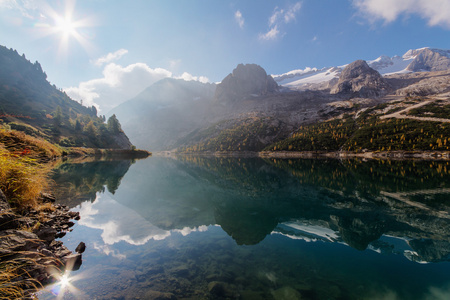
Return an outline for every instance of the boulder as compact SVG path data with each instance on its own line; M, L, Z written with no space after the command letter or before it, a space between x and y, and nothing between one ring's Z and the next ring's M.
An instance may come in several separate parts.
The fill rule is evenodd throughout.
M64 264L66 268L67 269L71 271L76 271L81 267L82 263L82 255L79 253L74 253L76 254L71 254L66 256L63 258Z
M49 193L41 193L40 196L41 201L45 203L54 203L56 200L55 196Z
M45 241L50 242L55 239L57 232L58 231L54 228L49 226L45 226L41 228L40 228L36 233L39 238L40 239Z
M85 251L86 247L86 246L84 242L80 242L78 246L77 246L75 250L76 252L81 254L82 253Z
M41 244L37 235L33 233L27 231L8 229L10 230L6 230L0 231L0 256L10 254L14 252L23 251L36 251Z

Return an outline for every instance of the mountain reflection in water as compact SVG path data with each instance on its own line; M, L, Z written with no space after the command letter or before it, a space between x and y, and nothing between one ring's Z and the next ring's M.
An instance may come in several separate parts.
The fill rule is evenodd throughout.
M401 298L441 299L439 295L449 296L450 225L450 165L444 161L289 160L285 159L180 157L176 159L153 157L133 164L127 161L95 162L65 166L54 172L54 181L65 186L60 191L67 193L68 204L81 213L81 219L65 243L77 242L77 235L87 240L92 257L105 256L97 259L118 274L128 274L130 283L123 289L131 297L156 298L162 295L179 298L306 299L376 299L389 296ZM83 288L101 300L101 295L91 284ZM104 297L121 296L120 292L108 291ZM231 244L223 235L223 231L235 241ZM380 270L381 265L387 268L388 277ZM102 274L112 282L117 282L111 275ZM421 278L426 272L430 272L426 282ZM83 262L82 268L89 270L89 263ZM361 266L351 266L355 260L361 262Z

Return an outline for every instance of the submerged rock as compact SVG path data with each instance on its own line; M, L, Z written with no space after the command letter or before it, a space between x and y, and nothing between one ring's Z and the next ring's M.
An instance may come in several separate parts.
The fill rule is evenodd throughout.
M211 296L215 299L223 299L221 298L230 299L238 299L239 295L235 286L224 282L215 281L208 283L208 290Z
M154 300L176 300L177 298L171 293L165 293L157 291L155 291L149 290L145 295L145 299Z
M272 290L272 294L275 300L297 300L302 299L301 293L291 287L286 286L273 291Z

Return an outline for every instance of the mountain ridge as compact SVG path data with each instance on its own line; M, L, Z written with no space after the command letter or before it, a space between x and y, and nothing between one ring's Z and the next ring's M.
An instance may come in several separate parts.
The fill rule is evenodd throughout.
M0 106L0 128L22 131L29 135L44 139L60 146L69 147L110 148L130 149L132 145L121 128L119 121L114 117L109 119L107 124L104 116L97 116L97 111L95 107L87 107L70 98L67 94L47 81L47 76L39 62L32 63L26 59L25 54L21 55L15 50L0 46Z
M392 57L383 55L373 60L367 60L368 65L384 76L397 73L402 73L417 72L427 69L424 71L439 71L448 69L450 65L450 50L425 47L417 49L410 49L401 56L396 55ZM315 68L308 67L303 70L299 69L276 75L271 75L280 86L297 90L314 89L321 89L334 83L342 71L348 64L345 65L319 68ZM439 62L445 61L444 66L439 67Z
M333 79L313 89L299 90L280 85L258 65L250 64L240 64L232 71L241 75L231 73L218 85L207 85L199 82L173 81L169 94L141 94L113 110L124 121L124 127L138 147L156 151L178 150L184 152L247 151L260 151L264 148L294 134L299 128L349 115L367 115L363 111L394 100L406 106L413 105L409 98L419 97L422 102L423 97L438 99L450 96L450 69L442 71L381 73L370 66L376 66L384 71L403 68L424 52L423 64L440 67L445 66L446 50L441 50L435 55L428 54L428 48L405 52L404 57L393 57L397 65L385 56L370 62L358 60L345 66L342 70L335 68L325 74ZM323 72L327 70L307 69L306 75L318 72ZM148 88L158 90L158 86L167 81L162 81ZM140 107L130 105L140 97ZM447 102L434 102L437 105L446 108ZM386 105L394 110L401 108L395 105ZM379 118L382 114L376 114L369 117ZM195 85L198 89L197 94L193 93ZM157 107L154 103L167 103ZM205 97L198 97L199 93Z

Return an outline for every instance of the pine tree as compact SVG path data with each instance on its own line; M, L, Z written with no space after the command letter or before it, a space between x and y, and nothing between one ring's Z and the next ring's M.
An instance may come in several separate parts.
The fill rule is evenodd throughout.
M107 124L108 129L111 133L116 134L120 132L122 132L121 125L115 114L114 114L108 119Z
M58 105L54 114L54 118L53 119L55 123L55 126L60 127L62 123L62 117L63 119L62 111L61 107Z

